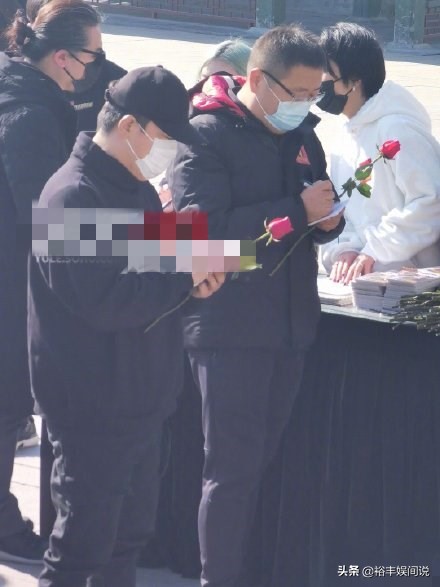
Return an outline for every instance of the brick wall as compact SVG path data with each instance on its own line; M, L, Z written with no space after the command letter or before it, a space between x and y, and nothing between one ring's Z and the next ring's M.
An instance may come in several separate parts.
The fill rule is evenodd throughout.
M190 15L196 17L219 17L231 19L255 20L256 0L131 0L133 6L141 7L152 10L157 10L159 14L162 12L174 12L181 15Z
M436 41L440 40L440 0L427 0L426 3L425 30L424 39L425 42L429 42Z
M343 15L351 15L353 12L353 8L354 0L286 0L286 4L287 12L291 9L304 11L305 12L335 13Z

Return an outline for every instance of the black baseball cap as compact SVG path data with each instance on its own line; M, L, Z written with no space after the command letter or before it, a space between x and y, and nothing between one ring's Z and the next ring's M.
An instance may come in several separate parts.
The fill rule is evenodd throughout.
M158 127L172 138L180 142L188 144L199 142L197 133L189 122L189 96L183 84L177 76L170 71L159 65L152 67L145 67L134 69L114 83L106 90L105 99L116 108L125 114L130 114L134 116L142 116L154 122Z

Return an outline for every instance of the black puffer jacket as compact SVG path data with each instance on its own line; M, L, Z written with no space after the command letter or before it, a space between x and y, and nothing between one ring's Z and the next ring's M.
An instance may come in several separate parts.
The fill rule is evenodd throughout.
M295 231L278 243L257 245L257 261L263 265L263 269L241 275L236 281L229 280L212 299L190 301L185 318L185 341L188 348L289 348L306 349L313 340L320 312L317 290L317 264L314 243L323 243L336 238L343 228L343 220L336 231L324 232L318 229L301 242L285 264L272 278L269 274L293 243L308 229L305 210L300 196L305 184L328 178L323 150L314 130L319 118L311 114L298 129L279 136L270 133L265 126L238 102L234 95L239 87L231 87L230 77L225 85L221 75L218 84L210 82L213 96L204 97L196 94L192 101L197 106L191 122L201 135L203 145L192 149L182 146L168 178L177 209L194 208L208 212L210 239L254 239L263 233L265 219L289 216Z
M0 52L0 413L19 417L28 415L32 410L32 399L30 394L26 334L27 294L27 259L31 241L31 219L32 201L37 200L45 183L67 158L75 138L76 119L73 109L67 102L57 84L34 67Z

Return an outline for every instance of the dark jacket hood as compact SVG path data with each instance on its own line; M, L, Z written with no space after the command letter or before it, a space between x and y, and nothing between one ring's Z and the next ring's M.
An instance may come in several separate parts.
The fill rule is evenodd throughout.
M64 96L62 91L54 81L35 67L20 58L8 53L0 53L0 112L18 107L41 106L48 109L64 124L75 124L75 112Z

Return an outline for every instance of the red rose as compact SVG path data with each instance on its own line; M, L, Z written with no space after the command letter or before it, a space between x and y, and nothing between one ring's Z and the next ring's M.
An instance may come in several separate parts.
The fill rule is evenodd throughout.
M358 167L359 168L361 168L369 166L372 164L372 159L370 158L360 164Z
M400 151L401 147L400 142L396 140L391 140L385 142L380 149L380 151L385 159L392 160L399 151Z
M290 233L294 230L291 223L290 218L286 216L287 217L281 218L275 218L265 225L267 230L275 241L279 241L286 235Z

